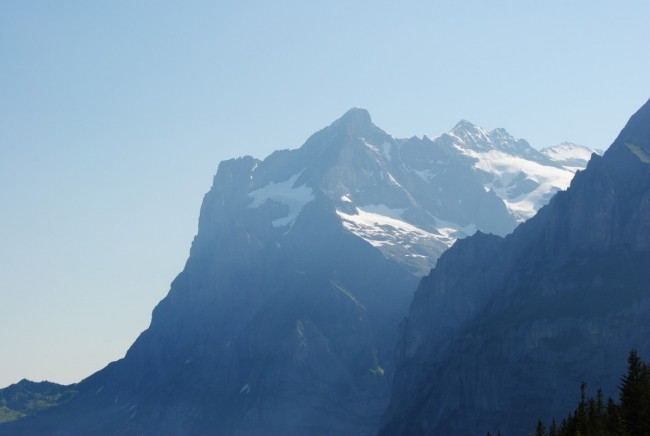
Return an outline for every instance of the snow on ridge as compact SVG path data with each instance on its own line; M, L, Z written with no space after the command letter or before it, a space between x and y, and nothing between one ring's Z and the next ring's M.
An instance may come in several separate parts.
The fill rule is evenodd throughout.
M475 125L470 122L465 120L461 120L456 125L448 134L460 141L463 145L484 148L485 144L493 148L492 140L490 136L490 132L483 128Z
M567 142L564 142L558 145L542 149L540 152L550 159L560 163L575 160L588 161L594 151L587 147Z
M493 180L487 184L488 188L494 191L504 202L509 211L520 221L530 218L544 205L552 193L558 190L566 189L570 184L575 172L570 169L545 165L498 150L492 150L485 152L465 151L468 155L477 159L474 167L491 175ZM522 182L517 178L523 178L538 186L521 193L514 194L508 191L515 188L517 184Z
M363 142L364 146L376 155L384 157L385 161L392 162L392 144L388 142L384 141L381 146L378 146L369 142L364 138L358 138Z
M340 210L336 211L346 229L378 249L385 257L409 264L421 274L425 274L435 265L437 258L459 238L471 235L477 230L476 226L470 225L463 227L434 217L436 229L433 233L420 228L406 221L402 216L406 209L394 209L382 204L371 204L360 207L355 207L355 213L348 213Z
M246 207L251 208L257 208L267 203L268 201L275 202L285 205L288 209L287 215L273 220L271 224L274 227L292 226L295 220L306 204L314 200L313 189L304 185L298 186L294 186L302 171L301 171L285 181L276 183L272 182L248 194L253 201Z
M379 148L373 144L365 140L365 138L360 138L365 146L369 149L375 154L381 156L382 154L382 152L380 152Z
M391 173L387 171L388 172L386 172L389 178L389 181L393 184L406 191L398 181L393 177Z
M473 235L478 229L476 225L472 224L467 225L462 227L454 223L440 219L441 218L434 217L436 224L436 230L444 237L455 240L460 238Z
M346 229L365 240L375 247L381 247L385 245L397 245L401 244L405 246L419 242L426 239L439 240L449 247L454 241L448 241L446 237L439 235L435 235L419 228L401 219L404 209L391 209L384 205L368 205L363 208L356 207L356 214L348 214L342 211L336 210Z
M472 225L462 228L454 224L436 218L436 222L441 226L437 229L439 234L431 233L405 221L402 217L405 209L393 209L381 204L372 204L361 207L355 207L356 214L349 214L339 210L336 211L347 229L376 247L401 244L408 248L413 244L424 239L435 240L443 243L447 247L451 247L457 238L455 235L459 230L468 236L476 232L476 227Z
M349 197L349 194L345 194L347 195L342 195L340 198L341 201L347 203L352 203L352 201Z
M364 206L363 207L363 212L385 216L397 220L403 221L402 216L406 209L402 208L398 209L389 208L389 207L383 204L369 204Z

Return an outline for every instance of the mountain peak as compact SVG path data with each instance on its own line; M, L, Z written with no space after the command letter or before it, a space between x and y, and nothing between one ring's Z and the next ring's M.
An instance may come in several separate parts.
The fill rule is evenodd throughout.
M459 141L458 145L464 148L474 149L476 151L493 148L489 134L486 130L462 118L449 133L450 135L454 137Z
M384 132L373 124L369 113L366 109L355 107L345 112L341 117L332 123L330 127L334 128L335 130L344 131L347 135L358 138L369 137L378 132Z
M372 125L372 121L369 112L365 109L357 107L353 107L343 114L336 122L347 125L354 125L363 126Z
M451 131L455 132L459 130L473 130L477 129L477 126L469 121L465 119L461 119L454 127Z

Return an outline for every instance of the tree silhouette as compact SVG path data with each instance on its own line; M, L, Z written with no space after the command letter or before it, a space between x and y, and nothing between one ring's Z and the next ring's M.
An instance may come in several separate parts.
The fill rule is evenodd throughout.
M595 397L587 398L586 391L587 385L584 381L580 387L580 400L575 410L568 415L558 427L554 417L549 428L548 436L650 436L650 366L644 363L635 350L632 350L628 357L628 368L619 385L619 404L611 397L605 402L603 396L603 391L599 388ZM546 435L545 427L539 419L535 431L536 435Z

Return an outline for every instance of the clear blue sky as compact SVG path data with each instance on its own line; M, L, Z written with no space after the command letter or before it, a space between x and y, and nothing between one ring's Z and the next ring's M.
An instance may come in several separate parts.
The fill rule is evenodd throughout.
M222 1L4 1L0 2L0 335L0 387L25 378L73 383L119 358L149 322L152 308L169 290L169 283L183 267L196 229L200 204L220 160L247 154L263 157L275 149L299 147L308 136L354 106L367 107L377 125L397 137L438 135L463 118L490 129L502 126L540 149L566 140L605 149L629 117L650 95L650 1L321 1L228 2Z

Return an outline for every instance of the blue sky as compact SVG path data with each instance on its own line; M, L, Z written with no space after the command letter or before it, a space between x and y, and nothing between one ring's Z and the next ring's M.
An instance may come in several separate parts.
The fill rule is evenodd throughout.
M74 383L123 355L138 334L149 325L151 309L169 290L169 283L183 267L196 229L201 198L208 189L219 161L246 154L263 157L275 149L298 147L313 133L355 106L368 108L376 124L397 137L439 135L464 118L489 129L503 127L540 149L566 140L597 148L607 148L630 115L650 97L650 1L403 1L251 2L191 1L111 1L0 1L0 331L0 387L24 378Z

